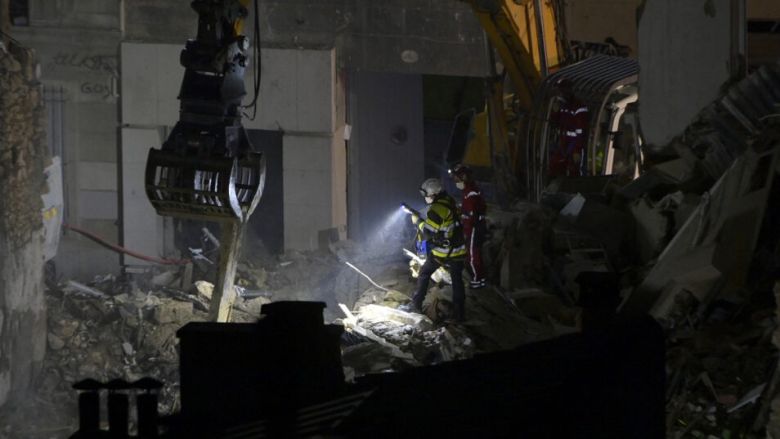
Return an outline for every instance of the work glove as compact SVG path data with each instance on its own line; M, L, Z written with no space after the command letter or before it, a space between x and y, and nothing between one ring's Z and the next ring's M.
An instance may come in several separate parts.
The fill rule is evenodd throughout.
M416 214L412 214L410 215L412 224L416 225L419 223L420 219L420 217Z

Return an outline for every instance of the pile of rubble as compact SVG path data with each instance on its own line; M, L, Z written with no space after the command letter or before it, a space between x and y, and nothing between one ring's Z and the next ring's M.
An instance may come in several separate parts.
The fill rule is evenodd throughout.
M490 287L467 291L466 319L462 324L448 321L452 307L450 285L431 287L423 307L424 314L408 313L395 308L410 301L410 297L396 290L382 291L376 288L368 288L352 310L341 304L345 317L337 321L346 326L342 359L346 376L359 376L370 373L399 371L413 367L469 358L476 354L509 349L525 344L577 331L574 313L567 322L570 326L560 323L553 316L561 316L567 308L552 296L540 291L517 291L512 295L502 294L499 288Z
M391 371L467 358L479 353L505 349L576 330L576 314L554 295L544 292L537 282L545 277L544 272L530 275L502 288L498 285L467 292L467 320L462 324L444 323L451 311L451 286L444 284L431 286L424 308L427 315L405 313L395 308L408 301L415 286L401 248L403 242L385 243L381 246L362 247L348 240L332 243L329 251L293 252L262 259L246 257L237 265L236 298L229 318L234 322L255 322L261 315L262 304L280 300L326 301L326 321L342 322L346 329L343 339L343 362L347 376ZM193 280L183 267L153 271L121 278L108 274L83 283L68 279L50 283L46 297L48 316L48 347L39 382L37 399L10 414L7 430L0 430L0 437L50 437L76 430L76 393L71 386L84 377L104 382L119 378L132 382L148 375L166 384L160 392L159 412L163 415L178 411L178 329L190 321L205 321L214 286L209 279ZM523 252L540 251L540 240L533 240L528 228L540 227L538 221L518 222L517 212L494 224L488 257L498 264L508 251L533 265L535 261ZM506 246L504 223L514 225L526 241ZM44 410L50 417L35 416Z
M691 324L682 324L671 333L668 340L667 361L668 376L667 389L667 436L671 438L690 437L710 438L749 437L766 437L764 433L773 403L772 398L777 390L777 350L780 340L776 340L777 316L774 298L754 294L749 297L733 297L728 300L721 300L709 307L700 325L694 329ZM775 295L780 294L780 283L775 286ZM690 322L694 322L698 316L690 316Z
M179 409L179 367L177 330L190 321L207 321L208 302L213 285L200 280L187 290L177 288L179 280L169 271L165 271L145 282L129 282L110 275L98 276L87 284L70 280L49 287L46 296L48 322L47 351L37 385L37 394L24 404L13 407L0 420L0 438L37 438L66 437L77 429L77 394L71 385L88 377L103 382L119 378L132 382L145 377L152 377L165 383L159 394L159 413L163 415L174 413ZM233 312L237 320L256 321L262 304L270 301L267 297L237 298Z

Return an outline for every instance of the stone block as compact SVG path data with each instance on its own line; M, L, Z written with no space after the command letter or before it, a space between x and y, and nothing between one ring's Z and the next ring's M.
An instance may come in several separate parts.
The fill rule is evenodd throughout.
M61 349L65 346L65 342L63 340L52 333L49 333L47 338L48 344L51 349L56 351Z
M155 321L160 324L173 323L177 323L182 324L190 321L193 316L193 304L190 302L183 302L171 300L162 301L162 303L156 308L155 308L153 316Z

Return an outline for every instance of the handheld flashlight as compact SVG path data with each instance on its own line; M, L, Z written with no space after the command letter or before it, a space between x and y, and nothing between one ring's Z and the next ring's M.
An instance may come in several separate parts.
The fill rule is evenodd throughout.
M407 203L403 202L401 204L401 209L406 213L411 215L414 214L420 217L420 213L416 210L410 207Z

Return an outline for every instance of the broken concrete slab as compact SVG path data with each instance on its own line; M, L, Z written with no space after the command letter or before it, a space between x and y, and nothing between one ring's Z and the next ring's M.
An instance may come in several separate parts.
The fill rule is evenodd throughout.
M626 316L634 316L649 312L661 300L657 307L663 310L670 310L668 303L675 301L668 296L676 291L688 291L688 288L668 289L670 282L674 281L679 284L693 272L693 283L701 283L702 272L708 285L713 282L710 275L719 272L724 284L717 289L731 291L743 284L745 279L763 220L767 201L773 180L768 174L780 156L780 143L759 154L749 150L733 163L712 188L702 198L701 203L680 229L659 257L657 262L642 282L629 296L619 311ZM714 288L705 292L700 286L698 290L707 295L718 293Z
M203 280L197 280L194 284L196 291L207 300L211 300L214 288L214 284Z
M579 192L560 210L560 215L568 220L573 221L578 217L586 201L585 197L583 197Z
M411 325L423 331L428 330L433 326L433 322L427 317L421 314L405 312L400 310L372 304L364 306L358 310L358 315L360 319L370 321L393 321L405 325Z

